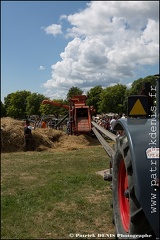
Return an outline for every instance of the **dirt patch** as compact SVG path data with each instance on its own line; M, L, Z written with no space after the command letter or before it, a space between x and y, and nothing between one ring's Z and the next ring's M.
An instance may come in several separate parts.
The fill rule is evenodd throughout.
M75 150L87 147L87 146L92 145L99 144L98 140L95 138L89 137L91 136L81 135L77 136L73 135L68 136L65 132L59 130L48 128L45 129L41 128L37 128L34 130L32 130L32 133L35 144L35 150L38 151L53 150L51 149L57 150L61 150L61 151L65 150L69 151L71 150ZM24 138L23 129L25 122L23 121L13 119L9 117L4 117L6 118L1 118L1 152L16 152L23 151Z

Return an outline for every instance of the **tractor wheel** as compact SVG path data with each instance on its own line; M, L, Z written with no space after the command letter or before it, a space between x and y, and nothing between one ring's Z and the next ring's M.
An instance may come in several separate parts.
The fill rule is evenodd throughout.
M113 162L112 186L113 188L113 205L114 223L116 228L117 238L118 239L133 239L133 236L129 238L129 235L134 235L151 234L150 226L138 201L136 197L134 188L133 171L130 151L128 143L126 136L124 136L119 139L116 153Z

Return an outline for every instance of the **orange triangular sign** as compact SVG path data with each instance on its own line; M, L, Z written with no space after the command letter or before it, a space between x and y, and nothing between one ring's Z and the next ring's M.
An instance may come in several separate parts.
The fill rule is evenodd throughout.
M130 111L129 115L146 115L146 112L143 107L139 99L138 98L134 105L131 111Z

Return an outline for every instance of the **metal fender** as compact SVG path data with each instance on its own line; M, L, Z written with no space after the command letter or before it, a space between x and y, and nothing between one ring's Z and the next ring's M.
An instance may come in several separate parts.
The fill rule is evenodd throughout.
M131 156L132 165L133 169L133 175L135 191L135 194L143 210L146 217L149 222L152 229L157 237L159 236L159 228L160 224L159 220L159 210L160 212L159 205L160 200L159 197L159 178L160 180L159 171L159 118L141 119L133 118L123 119L123 118L118 120L116 124L114 129L119 130L124 130L128 140Z

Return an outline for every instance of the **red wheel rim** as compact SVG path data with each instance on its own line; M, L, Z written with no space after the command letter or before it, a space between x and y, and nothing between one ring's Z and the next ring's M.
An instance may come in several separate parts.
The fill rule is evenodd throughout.
M125 191L128 190L128 178L125 167L124 161L123 158L120 162L118 178L118 195L120 210L120 214L122 223L125 231L128 232L129 230L130 214L129 199L125 197Z

